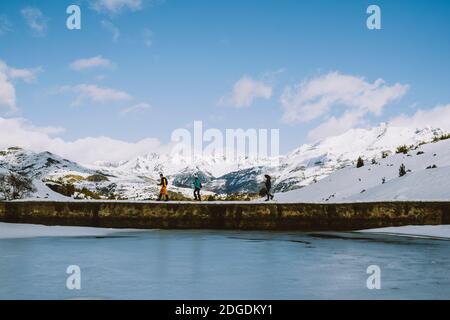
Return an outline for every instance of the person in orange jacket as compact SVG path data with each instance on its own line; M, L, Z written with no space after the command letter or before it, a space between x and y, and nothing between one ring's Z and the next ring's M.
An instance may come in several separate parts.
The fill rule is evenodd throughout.
M158 199L158 201L161 201L163 196L165 196L165 201L169 201L169 198L167 190L168 182L167 178L161 173L160 176L160 181L159 186L161 186L160 193Z

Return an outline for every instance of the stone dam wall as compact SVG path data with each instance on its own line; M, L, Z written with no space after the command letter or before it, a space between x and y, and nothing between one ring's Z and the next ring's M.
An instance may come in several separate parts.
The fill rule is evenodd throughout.
M378 202L374 203L324 204L241 203L230 202L216 203L195 203L187 202L181 203L83 201L62 202L40 201L19 201L15 202L0 202L0 222L27 223L49 225L152 229L195 229L262 230L321 231L346 231L391 226L435 224L450 224L450 202Z

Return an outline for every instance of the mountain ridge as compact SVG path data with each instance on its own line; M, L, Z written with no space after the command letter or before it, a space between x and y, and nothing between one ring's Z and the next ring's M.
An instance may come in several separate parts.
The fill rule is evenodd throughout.
M417 145L425 141L430 141L435 137L443 134L442 130L429 127L418 129L391 126L385 122L378 126L368 129L351 129L341 135L329 137L312 144L304 144L279 158L279 164L275 165L267 159L254 163L246 159L240 163L228 163L222 159L212 158L205 158L193 163L185 161L173 163L169 154L150 153L117 163L97 163L93 165L83 166L48 152L36 153L18 148L11 148L0 153L0 169L22 174L38 182L42 182L49 187L59 184L64 186L72 183L79 190L87 190L103 198L141 200L154 198L158 192L157 180L160 172L168 176L171 187L174 191L189 197L191 196L192 177L196 174L200 175L207 194L258 193L263 181L264 174L269 174L275 179L274 188L276 192L285 192L305 187L322 179L341 169L352 166L360 155L364 160L381 159L383 153L393 154L399 145ZM52 197L41 190L33 197ZM78 196L84 197L89 196L78 192Z

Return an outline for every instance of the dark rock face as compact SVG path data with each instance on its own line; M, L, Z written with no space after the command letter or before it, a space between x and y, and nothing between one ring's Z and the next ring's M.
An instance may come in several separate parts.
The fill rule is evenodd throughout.
M155 229L224 229L247 230L284 230L307 231L346 231L390 226L436 224L450 224L450 202L408 202L329 204L275 204L226 202L222 203L192 203L188 202L168 203L142 202L117 202L97 201L85 202L81 201L65 202L0 202L0 222L29 223L52 225Z
M257 193L263 184L257 180L265 173L260 166L253 168L245 169L238 171L232 172L216 178L207 172L204 172L200 170L195 171L187 170L175 175L169 177L171 180L174 186L186 188L192 188L194 180L194 175L198 174L202 182L204 189L210 191L220 194L247 193Z
M192 188L193 186L194 180L194 176L197 175L199 176L202 183L205 186L215 179L214 178L210 173L204 172L200 170L192 171L194 170L186 170L174 176L169 176L171 183L175 186L183 188Z
M229 173L217 179L223 181L223 182L219 187L213 188L214 192L219 193L223 193L227 194L234 193L258 193L264 183L260 182L258 184L258 178L264 174L263 168L259 167L256 167Z

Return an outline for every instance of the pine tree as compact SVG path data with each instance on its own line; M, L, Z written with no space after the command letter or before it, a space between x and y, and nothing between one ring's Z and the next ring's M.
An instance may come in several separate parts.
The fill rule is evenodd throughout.
M399 177L401 177L405 175L406 175L406 169L404 164L402 163L399 169Z
M364 165L364 161L360 156L357 161L356 167L359 168L363 167Z
M403 154L407 154L411 147L405 146L407 145L404 145L397 147L396 153L398 154L403 153Z

